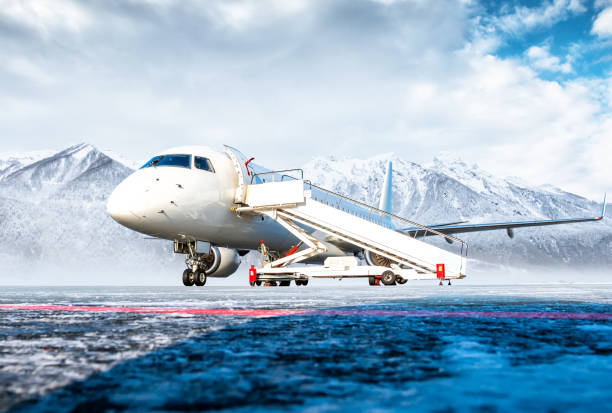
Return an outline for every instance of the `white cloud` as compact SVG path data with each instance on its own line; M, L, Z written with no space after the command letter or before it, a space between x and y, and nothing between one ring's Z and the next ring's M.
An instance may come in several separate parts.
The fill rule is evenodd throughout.
M612 0L595 0L594 5L595 9L601 9L606 7L612 5Z
M594 22L592 28L591 33L596 35L601 38L606 38L612 36L612 7L607 7L600 12Z
M585 12L586 8L581 0L553 0L555 1L545 3L543 6L537 7L516 6L512 12L493 19L494 25L504 32L520 35L527 31L539 28L547 28L560 21L564 20L573 14L579 14Z
M86 140L138 160L175 144L232 144L272 168L297 167L314 156L330 153L366 156L391 150L408 159L425 163L442 150L453 152L498 174L521 176L536 183L553 183L597 198L612 169L603 159L610 133L608 122L612 83L577 80L562 83L540 79L537 70L568 70L571 61L556 59L545 46L530 50L523 59L503 59L490 54L495 42L485 27L480 40L471 37L474 27L473 3L462 1L410 2L334 1L319 0L276 7L271 0L263 8L248 0L229 3L238 9L225 15L219 2L157 1L146 3L99 2L82 9L85 15L96 15L95 24L77 35L71 30L50 31L52 41L41 44L33 37L0 38L0 66L17 54L30 64L13 60L11 71L29 73L24 80L0 71L0 123L3 129L2 150L61 147L65 141ZM567 10L579 9L569 1L563 3ZM588 162L595 155L601 161Z
M551 55L549 46L545 45L546 46L532 46L524 53L528 59L531 66L536 69L551 72L572 73L572 68L571 63L567 61L563 63L561 61L557 56Z
M263 26L271 21L285 18L302 12L308 9L312 5L306 0L212 0L195 6L195 10L204 16L210 16L219 24L229 26L235 29L242 30L256 26Z
M612 172L612 168L603 161L604 153L596 154L601 161L596 167L587 160L599 149L604 149L603 139L606 135L601 130L609 113L602 114L603 104L592 98L594 85L578 81L564 84L540 79L537 74L517 61L506 60L491 56L467 55L465 59L470 69L448 82L436 81L435 98L431 98L431 93L418 93L422 88L417 85L411 86L405 102L403 124L404 135L411 137L412 151L416 152L416 147L433 152L445 148L459 155L469 162L476 162L499 175L514 175L524 177L535 183L553 183L578 193L595 197L611 183L603 178Z
M0 0L0 16L4 16L8 18L18 25L24 25L35 29L41 33L47 35L56 30L65 30L77 32L82 30L91 24L91 19L84 9L71 1L67 0Z

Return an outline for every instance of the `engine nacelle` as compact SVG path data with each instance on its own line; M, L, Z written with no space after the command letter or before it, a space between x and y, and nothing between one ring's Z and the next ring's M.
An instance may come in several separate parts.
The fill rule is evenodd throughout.
M364 257L368 265L373 266L377 266L390 267L392 263L394 263L395 262L386 257L381 256L368 250L364 250Z
M240 255L237 250L214 246L211 246L210 255L211 253L213 259L211 264L206 271L206 275L209 277L227 277L234 273L237 270L241 263Z

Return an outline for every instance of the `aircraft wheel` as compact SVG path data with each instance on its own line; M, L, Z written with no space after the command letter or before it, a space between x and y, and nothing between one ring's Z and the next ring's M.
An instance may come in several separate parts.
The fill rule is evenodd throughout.
M406 279L400 278L402 277L397 277L396 282L397 280L397 283L401 285L405 284L408 280Z
M290 281L280 281L279 285L283 287L291 286L290 285Z
M391 271L386 271L382 274L381 279L381 281L386 285L395 285L396 283L396 274Z
M206 284L207 278L205 271L199 270L195 273L194 274L194 284L197 286L203 286Z
M186 269L183 273L182 280L184 285L187 286L193 286L195 282L195 278L194 273L190 269Z

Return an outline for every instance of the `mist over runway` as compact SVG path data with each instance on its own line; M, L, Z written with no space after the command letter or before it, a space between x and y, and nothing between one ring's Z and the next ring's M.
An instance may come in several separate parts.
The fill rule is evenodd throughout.
M0 409L19 411L69 411L74 409L139 410L188 410L201 409L258 410L389 410L404 408L427 410L544 410L569 411L605 409L612 401L609 390L612 374L612 285L438 286L416 283L405 287L291 288L207 287L203 289L138 287L7 287L0 294Z

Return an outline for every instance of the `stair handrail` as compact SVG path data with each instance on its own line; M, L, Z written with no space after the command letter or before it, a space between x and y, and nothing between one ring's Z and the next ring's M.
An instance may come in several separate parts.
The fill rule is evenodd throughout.
M255 177L260 177L264 175L277 175L282 173L291 172L297 172L301 175L300 176L299 180L303 180L303 177L304 173L302 169L298 168L295 168L291 169L282 170L274 171L269 171L265 172L255 173L251 175L251 182L249 183L253 184L255 179ZM281 178L281 182L284 181L284 177L290 178L294 180L298 180L298 178L296 178L290 175L284 174L282 174L280 178Z
M304 180L304 184L307 185L310 189L314 188L318 190L338 197L344 200L358 205L378 214L402 221L410 225L415 226L424 231L423 237L429 232L444 237L444 238L461 244L461 256L463 256L463 250L465 245L465 257L467 257L468 245L465 241L450 235L442 233L432 228L427 227L423 225L380 209L364 203L315 185L309 180Z

